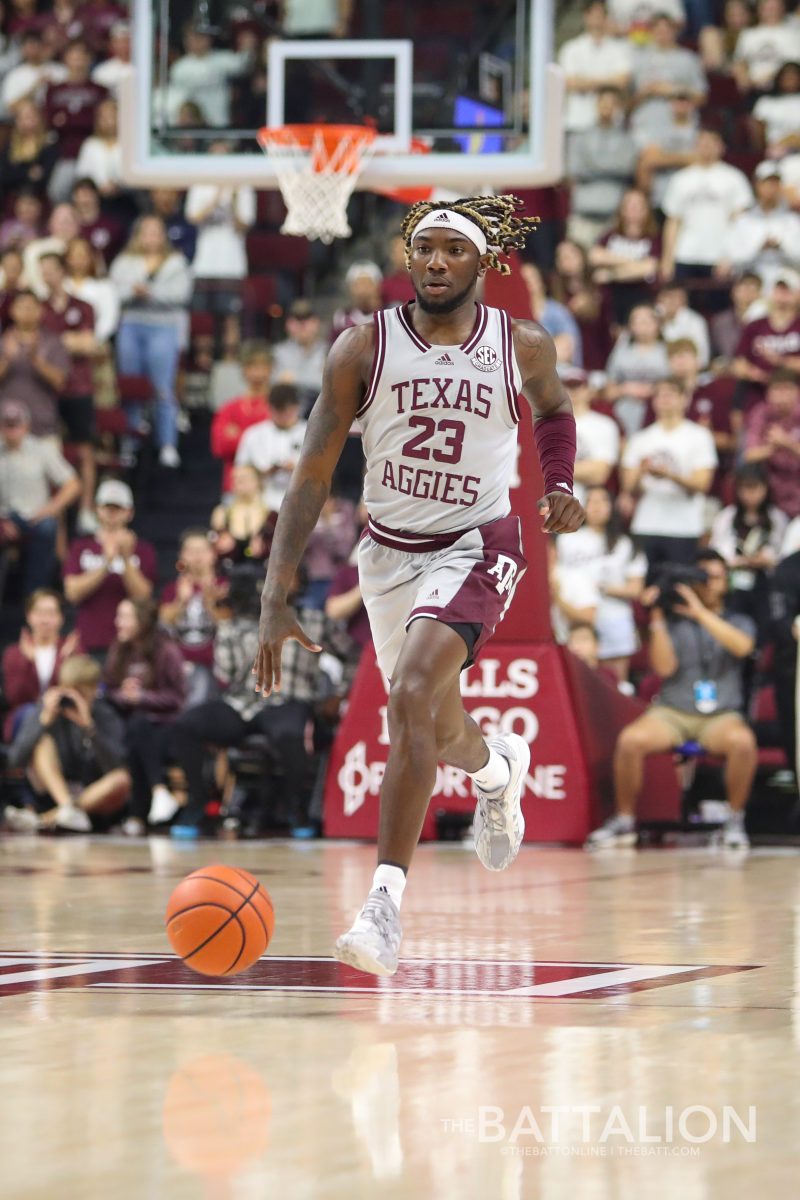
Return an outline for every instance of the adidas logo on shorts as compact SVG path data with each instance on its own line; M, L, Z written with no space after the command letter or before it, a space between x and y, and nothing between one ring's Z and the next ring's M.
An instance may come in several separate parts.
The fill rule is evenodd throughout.
M446 353L445 353L435 360L434 365L449 366L453 366L454 362L450 356Z

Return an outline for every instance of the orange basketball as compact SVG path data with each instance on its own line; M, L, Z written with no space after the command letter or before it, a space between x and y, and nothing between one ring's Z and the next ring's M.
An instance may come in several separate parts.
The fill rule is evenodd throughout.
M201 974L217 976L236 975L251 967L266 951L274 931L274 910L269 894L254 876L242 869L224 865L214 865L201 868L187 876L174 890L169 900L166 913L166 930L172 947L188 966Z

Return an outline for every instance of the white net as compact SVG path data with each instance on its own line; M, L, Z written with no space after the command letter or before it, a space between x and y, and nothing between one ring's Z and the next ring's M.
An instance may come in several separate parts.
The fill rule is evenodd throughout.
M347 219L347 205L365 160L372 152L375 136L371 130L358 127L321 128L310 130L285 127L277 130L261 130L260 140L263 148L274 165L280 189L287 207L287 217L281 229L282 233L318 239L327 245L337 238L348 238L352 232Z

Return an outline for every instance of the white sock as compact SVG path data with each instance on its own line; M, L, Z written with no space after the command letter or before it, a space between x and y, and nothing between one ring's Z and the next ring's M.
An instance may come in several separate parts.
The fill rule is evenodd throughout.
M397 908L400 909L403 894L406 883L406 876L401 867L381 863L377 868L374 875L371 890L379 889L386 891Z
M486 764L476 772L468 773L481 791L488 793L500 790L506 786L510 779L510 767L508 761L497 751L489 746L489 758Z

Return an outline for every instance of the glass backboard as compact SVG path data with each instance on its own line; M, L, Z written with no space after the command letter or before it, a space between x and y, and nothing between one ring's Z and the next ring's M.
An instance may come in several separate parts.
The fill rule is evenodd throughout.
M346 16L336 28L309 31L303 21L326 6L287 0L281 25L274 5L257 0L202 2L193 7L170 0L133 0L134 29L133 70L120 89L123 161L127 180L136 186L178 185L225 180L277 188L274 168L256 143L258 128L287 122L370 123L378 132L378 148L357 185L364 190L425 186L462 190L487 185L527 187L555 182L562 175L562 77L552 60L553 0L440 0L434 5L394 0L352 0L351 5L330 4L331 13Z

